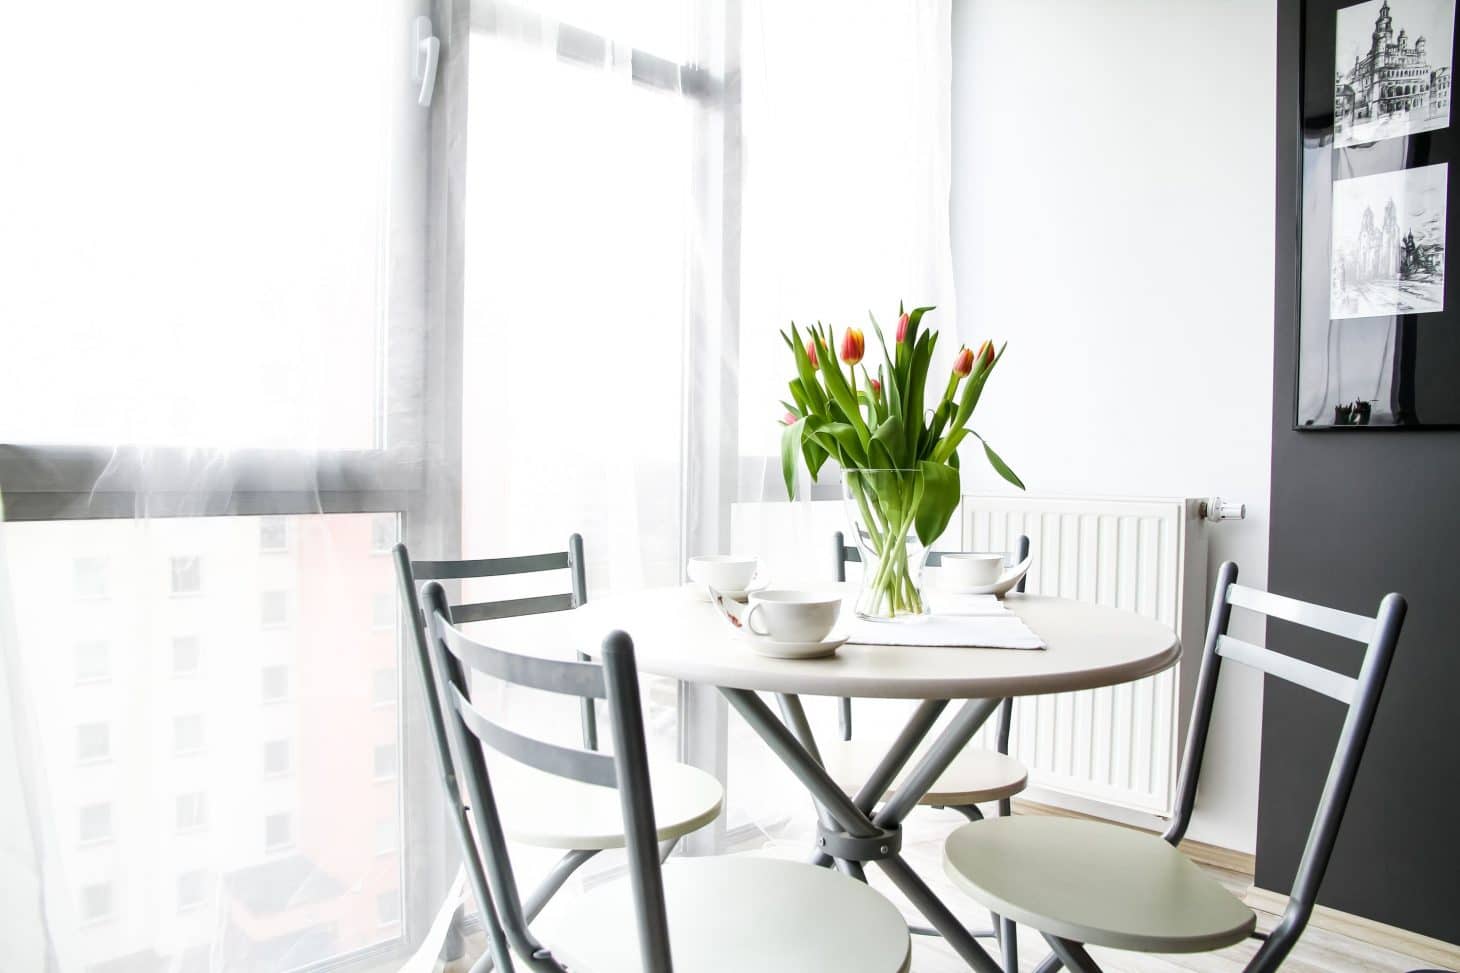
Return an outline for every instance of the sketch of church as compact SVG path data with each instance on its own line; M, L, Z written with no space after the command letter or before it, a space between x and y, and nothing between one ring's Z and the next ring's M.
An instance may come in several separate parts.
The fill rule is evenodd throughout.
M1390 0L1382 0L1365 44L1357 35L1360 29L1367 31L1367 3L1339 11L1339 71L1335 76L1335 145L1344 146L1444 127L1449 124L1450 44L1449 30L1431 44L1423 34L1412 39L1404 26L1396 34ZM1442 11L1433 0L1411 0L1409 7L1428 24L1447 22L1453 31L1453 0L1441 0ZM1342 55L1345 49L1355 51L1351 65L1344 69Z
M1330 317L1341 318L1428 312L1443 310L1445 220L1447 168L1445 164L1335 181L1332 231Z

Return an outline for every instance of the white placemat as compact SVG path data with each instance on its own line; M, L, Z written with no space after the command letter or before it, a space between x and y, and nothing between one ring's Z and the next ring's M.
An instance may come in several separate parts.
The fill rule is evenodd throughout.
M849 627L849 641L860 644L991 648L1033 650L1045 649L1047 644L1016 615L992 596L961 596L957 599L941 598L933 601L934 613L919 621L904 623L881 622L853 619Z

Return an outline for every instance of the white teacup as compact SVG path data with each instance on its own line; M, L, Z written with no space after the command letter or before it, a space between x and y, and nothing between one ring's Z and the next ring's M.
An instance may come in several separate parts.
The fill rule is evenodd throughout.
M956 588L970 588L994 585L1002 575L1005 564L1005 555L996 553L944 553L941 564L943 581L949 586Z
M842 600L840 596L808 591L784 590L767 590L751 594L749 600L750 607L745 616L745 625L753 634L781 642L820 642L828 636L840 615Z
M693 581L724 593L738 593L747 590L751 584L758 566L758 558L729 555L701 555L690 558L687 564L688 577Z

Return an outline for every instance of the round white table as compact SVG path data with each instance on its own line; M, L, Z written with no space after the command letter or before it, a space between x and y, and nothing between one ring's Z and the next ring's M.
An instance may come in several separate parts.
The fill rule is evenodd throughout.
M876 863L975 971L998 973L1000 966L900 857L901 822L1005 698L1112 686L1156 673L1176 663L1181 650L1173 629L1131 612L1048 596L1010 595L1005 602L1048 646L1042 650L845 644L829 659L785 660L759 656L713 605L683 587L604 597L570 611L475 623L472 634L500 648L529 654L595 652L609 631L622 628L633 639L638 667L644 672L716 687L811 793L819 819L815 861L864 880L864 863ZM840 789L826 772L799 697L804 694L844 697L917 699L921 702L882 760L855 796ZM886 793L952 699L966 701L889 797ZM773 693L781 714L779 719L759 693Z

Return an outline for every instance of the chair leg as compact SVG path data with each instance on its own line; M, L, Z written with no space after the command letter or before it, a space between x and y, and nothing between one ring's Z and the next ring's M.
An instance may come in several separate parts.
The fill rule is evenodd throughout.
M999 933L999 941L1002 952L1003 965L1006 973L1018 973L1019 969L1018 960L1017 927L1013 920L1003 917L995 916L995 926Z
M543 880L528 897L524 904L523 911L526 922L531 923L577 869L599 852L595 850L574 850L568 852L556 863ZM489 953L473 966L472 973L487 973L495 967ZM674 846L674 842L669 842L664 850L665 857Z
M1102 973L1101 969L1089 955L1081 944L1045 933L1043 937L1065 967L1073 973ZM1045 966L1041 964L1040 971L1044 970Z
M973 804L953 806L953 810L957 811L962 814L970 821L982 821L984 816L977 806Z

